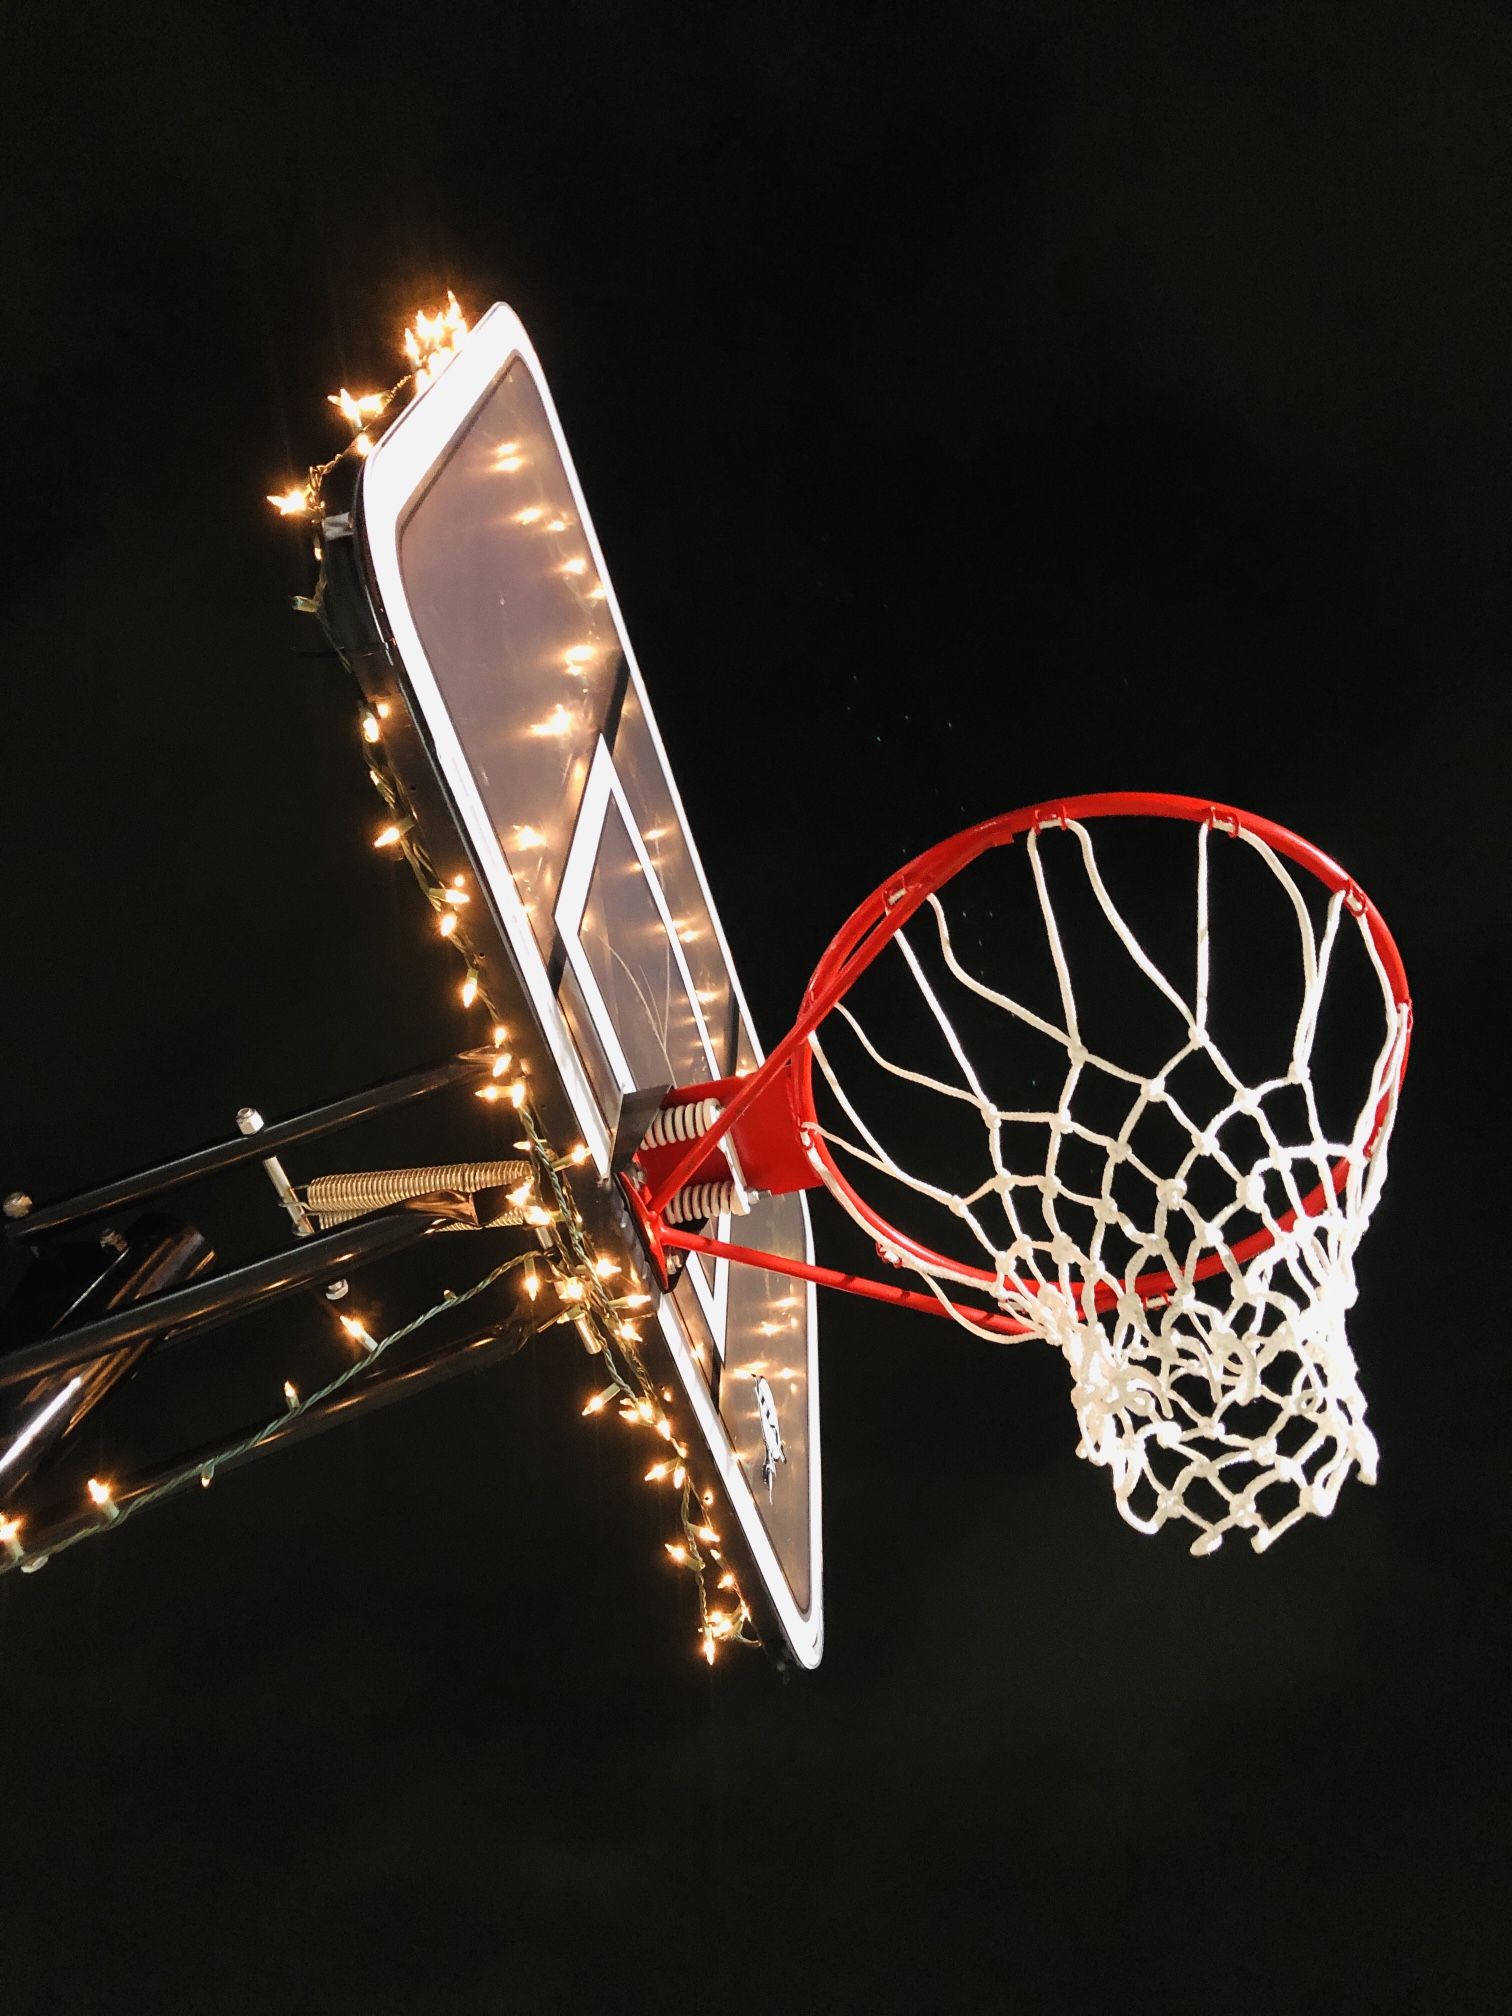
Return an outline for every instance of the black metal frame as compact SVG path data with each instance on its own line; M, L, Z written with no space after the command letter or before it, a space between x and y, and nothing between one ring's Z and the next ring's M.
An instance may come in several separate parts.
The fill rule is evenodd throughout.
M159 1197L176 1188L230 1168L278 1154L285 1147L323 1135L376 1114L463 1083L484 1081L491 1067L465 1056L417 1071L265 1127L251 1135L238 1135L182 1157L130 1174L40 1209L29 1209L4 1224L7 1239L32 1244L48 1234L101 1217L119 1209Z
M428 1202L372 1215L228 1271L201 1274L214 1255L190 1227L171 1262L141 1265L107 1293L113 1263L129 1243L109 1228L93 1250L61 1236L82 1229L99 1235L104 1220L189 1185L436 1093L491 1080L491 1060L474 1055L446 1060L267 1126L130 1174L34 1210L28 1205L4 1225L4 1236L44 1263L83 1253L94 1278L59 1289L55 1321L38 1323L36 1306L27 1310L29 1336L0 1348L0 1411L22 1401L1 1454L27 1435L27 1422L55 1412L59 1417L0 1481L0 1513L25 1514L6 1492L24 1484L29 1502L93 1406L149 1352L205 1333L265 1304L326 1283L416 1244L449 1220ZM188 1464L232 1467L462 1369L506 1356L522 1340L497 1338L497 1323L461 1339L453 1338L401 1363L380 1361L345 1390L260 1434L254 1448L239 1448L263 1423L112 1485L112 1517L133 1500L156 1493ZM99 1510L90 1508L38 1527L28 1521L25 1560L31 1562L101 1521ZM0 1551L0 1573L17 1562ZM46 1308L46 1292L32 1301Z
M167 1495L164 1489L178 1479L178 1489L188 1488L198 1479L207 1483L272 1451L285 1448L466 1371L481 1369L514 1355L528 1339L528 1331L501 1334L496 1323L474 1329L467 1337L442 1342L403 1363L380 1361L362 1379L284 1421L268 1426L261 1421L112 1482L109 1513L90 1505L44 1524L26 1526L25 1556L13 1563L0 1551L0 1575L13 1566L38 1566L53 1552L122 1515L137 1499Z

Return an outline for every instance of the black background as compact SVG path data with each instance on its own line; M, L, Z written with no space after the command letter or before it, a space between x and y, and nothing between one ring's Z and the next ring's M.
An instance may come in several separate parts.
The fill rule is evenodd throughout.
M0 1181L44 1196L221 1134L244 1099L275 1115L448 1052L464 1035L423 904L374 857L349 684L284 598L310 586L301 546L260 500L340 442L324 393L390 382L405 316L452 285L470 311L509 299L543 357L759 1023L774 1034L839 917L899 860L968 820L1061 792L1142 785L1231 799L1298 826L1362 877L1403 944L1418 1007L1414 1064L1353 1323L1383 1474L1262 1560L1232 1546L1207 1564L1120 1525L1103 1477L1076 1462L1063 1368L930 1326L827 1304L823 1369L829 1641L821 1672L785 1683L759 1655L705 1672L632 1446L580 1421L582 1356L559 1342L240 1475L0 1588L5 1723L0 2001L7 2010L1109 2009L1477 2011L1505 2005L1505 1339L1500 1297L1504 928L1512 32L1485 6L457 7L363 20L356 9L152 5L9 8L2 28L6 422ZM210 1343L156 1408L275 1392L302 1316ZM228 1253L278 1239L268 1195L248 1178L204 1220ZM400 1264L382 1276L382 1310L411 1309Z

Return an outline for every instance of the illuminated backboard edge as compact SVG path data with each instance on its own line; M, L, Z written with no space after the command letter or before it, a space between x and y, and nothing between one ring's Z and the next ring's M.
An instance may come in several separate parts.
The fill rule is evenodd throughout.
M732 987L746 1042L760 1060L759 1043L581 490L551 395L523 327L510 309L500 303L479 320L452 363L391 426L361 470L355 513L374 594L401 681L425 757L483 888L519 990L547 1051L546 1061L602 1181L607 1176L611 1144L608 1127L557 1001L553 982L411 614L400 573L399 540L408 513L499 376L516 361L528 371L545 412L637 699L644 715ZM811 1669L820 1662L823 1644L822 1491L815 1290L805 1289L809 1353L807 1376L809 1602L801 1608L788 1581L734 1446L694 1356L683 1320L670 1294L660 1299L657 1326L766 1594L766 1605L798 1663ZM633 1240L628 1218L611 1192L599 1192L619 1240ZM813 1245L806 1200L802 1200L805 1252L812 1261Z

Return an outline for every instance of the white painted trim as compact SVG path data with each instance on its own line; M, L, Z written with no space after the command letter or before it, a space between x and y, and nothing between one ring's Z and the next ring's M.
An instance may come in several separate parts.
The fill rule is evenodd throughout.
M721 1067L697 998L697 992L662 888L641 836L606 742L599 736L564 869L554 919L575 976L588 1001L595 1030L614 1067L622 1093L636 1087L581 940L581 923L602 843L610 803L614 803L633 848L651 899L667 935L695 1022L710 1079L721 1076Z
M645 885L667 937L695 1024L710 1080L722 1075L717 1053L698 1002L695 984L675 928L674 919L605 740L599 736L562 877L554 919L569 964L583 996L596 1035L623 1093L637 1089L635 1080L581 938L582 921L602 847L610 805L615 807L634 851ZM725 1356L729 1263L716 1257L712 1290L700 1266L690 1266L686 1273L713 1337L714 1348L722 1362ZM727 1217L718 1236L729 1238Z

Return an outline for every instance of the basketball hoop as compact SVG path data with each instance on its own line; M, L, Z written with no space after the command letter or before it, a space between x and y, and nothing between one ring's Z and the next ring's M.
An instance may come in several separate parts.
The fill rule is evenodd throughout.
M686 1125L664 1124L640 1154L629 1187L654 1257L676 1248L714 1252L945 1316L987 1339L1038 1336L1060 1350L1070 1368L1082 1457L1109 1471L1121 1515L1143 1532L1182 1518L1198 1528L1191 1551L1205 1555L1238 1530L1260 1551L1306 1514L1328 1514L1351 1471L1373 1483L1377 1462L1345 1323L1356 1294L1352 1259L1385 1181L1387 1147L1407 1058L1412 1013L1402 959L1380 914L1336 863L1283 827L1225 806L1155 794L1106 794L1027 808L972 828L921 855L860 904L819 962L793 1030L756 1073L671 1094L667 1110L705 1100L695 1140ZM1249 1080L1232 1066L1211 1025L1210 865L1214 837L1247 849L1279 896L1299 980L1295 1020L1269 1073ZM724 1244L678 1225L732 1180L752 1192L823 1185L874 1241L883 1260L920 1278L922 1293ZM1151 1070L1121 1063L1091 1042L1043 857L1048 831L1060 831L1116 957L1176 1015L1176 1039ZM1196 834L1189 982L1175 983L1150 956L1110 894L1094 852L1090 821L1133 818L1189 822ZM1042 1013L979 975L958 948L941 894L977 861L1021 839L1059 1006ZM1313 1073L1320 1021L1342 943L1358 938L1367 993L1379 996L1380 1031L1346 1030L1364 1078L1345 1119L1324 1118ZM959 1024L992 1016L1013 1037L1030 1037L1060 1053L1058 1090L1035 1105L1001 1103L987 1059L970 1057ZM889 1114L901 1099L980 1123L982 1164L945 1177L913 1167L889 1140ZM866 974L907 988L940 1061L905 1061L863 1021L856 990ZM865 1114L840 1039L875 1091L893 1089L882 1110ZM902 1221L952 1220L957 1247ZM1327 902L1316 919L1294 868L1322 887ZM1165 1144L1162 1162L1145 1145L1153 1128Z

